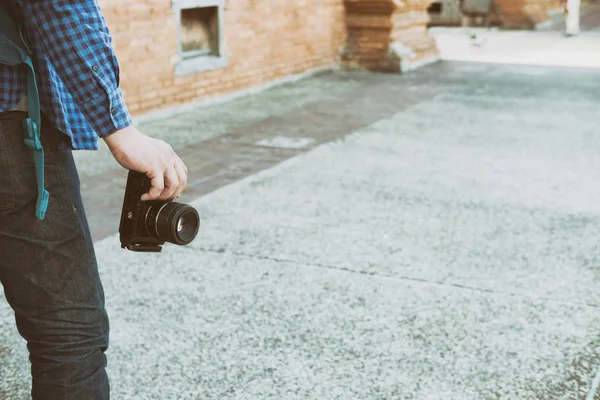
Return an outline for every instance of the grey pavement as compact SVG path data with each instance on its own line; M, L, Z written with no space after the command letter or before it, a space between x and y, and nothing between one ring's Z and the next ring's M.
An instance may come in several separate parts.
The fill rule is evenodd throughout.
M144 133L155 138L166 140L177 150L184 149L187 145L209 139L241 126L282 114L299 107L316 102L341 96L355 88L361 82L354 80L345 80L327 79L318 75L313 78L290 83L253 95L245 96L228 102L226 107L219 105L203 107L171 115L162 119L145 118L140 122L136 121L136 126ZM80 151L74 153L76 164L83 182L89 181L94 177L114 169L117 165L103 140L99 141L99 151Z
M161 255L137 254L121 250L114 235L95 243L112 323L109 369L115 399L541 399L545 400L598 399L589 391L600 368L600 251L600 140L599 136L600 72L595 70L475 64L461 64L456 71L464 78L444 87L444 74L432 74L432 83L440 82L440 93L396 114L192 201L204 219L198 239L188 247L168 246ZM7 304L0 302L0 398L28 399L28 367L26 350L13 325ZM389 85L398 85L437 67L399 77L389 76ZM346 75L339 73L300 83L318 90L318 82ZM273 91L274 98L296 86Z

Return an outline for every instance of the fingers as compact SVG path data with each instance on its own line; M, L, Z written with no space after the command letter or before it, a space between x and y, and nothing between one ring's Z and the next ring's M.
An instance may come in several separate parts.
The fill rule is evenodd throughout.
M155 200L166 200L178 198L187 186L187 168L181 159L177 157L173 165L163 171L159 169L155 170L156 172L147 175L151 180L151 188L148 193L143 195L141 198L142 201Z
M179 180L179 186L174 195L174 198L178 198L187 186L187 168L181 159L180 160L178 156L174 166Z
M179 197L187 185L187 174L188 170L184 163L167 143L160 141L156 147L158 151L155 166L145 173L151 181L151 187L148 193L142 195L141 201L158 200L164 201Z
M141 200L144 201L153 200L157 199L159 195L163 192L165 183L164 180L164 176L163 171L155 169L146 174L151 180L151 187L148 193L142 195Z
M173 198L175 194L179 188L180 183L179 182L178 176L174 166L171 166L165 171L164 176L164 189L160 195L158 196L158 200L167 200Z

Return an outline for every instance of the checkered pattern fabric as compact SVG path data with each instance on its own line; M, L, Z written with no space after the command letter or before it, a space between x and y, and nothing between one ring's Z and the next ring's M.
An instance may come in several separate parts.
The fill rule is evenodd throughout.
M112 39L97 0L46 0L42 1L20 0L4 0L13 11L23 19L33 56L40 92L41 108L59 130L70 136L73 149L96 150L98 140L132 124L119 86L119 68L116 56L112 48ZM22 67L8 67L0 64L0 112L9 110L17 105L26 92L26 69Z

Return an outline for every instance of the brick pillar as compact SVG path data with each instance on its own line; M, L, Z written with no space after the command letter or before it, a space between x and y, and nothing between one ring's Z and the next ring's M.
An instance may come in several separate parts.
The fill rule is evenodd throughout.
M537 25L545 22L549 20L548 9L551 9L558 2L545 0L496 0L496 2L503 20L503 27L510 29L534 29Z
M439 58L436 46L427 29L429 18L426 10L433 0L344 0L346 15L346 22L348 34L347 41L342 57L342 66L346 68L357 68L375 71L392 72L403 72L437 60Z

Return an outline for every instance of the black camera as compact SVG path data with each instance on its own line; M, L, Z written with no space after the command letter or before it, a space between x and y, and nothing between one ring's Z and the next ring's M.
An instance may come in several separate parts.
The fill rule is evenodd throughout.
M192 242L198 233L200 222L199 213L191 206L170 201L142 201L140 197L151 189L151 181L145 174L130 170L127 181L119 229L121 245L123 249L139 252L161 252L162 246L166 242L178 245L186 245Z

